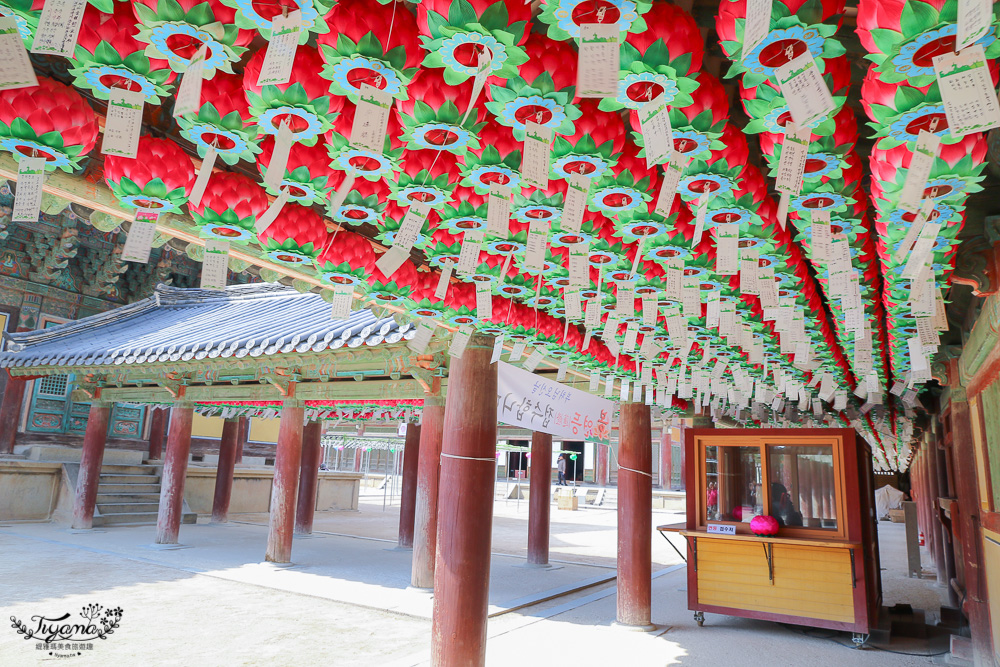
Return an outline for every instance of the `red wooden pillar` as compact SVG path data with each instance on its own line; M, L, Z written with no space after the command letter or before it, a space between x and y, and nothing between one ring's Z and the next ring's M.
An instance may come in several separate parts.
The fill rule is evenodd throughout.
M687 474L686 457L687 459L686 448L685 427L682 423L679 428L680 444L680 458L679 462L680 474L680 491L687 491Z
M354 460L354 472L361 472L362 463L363 457L363 450L359 448L355 449Z
M533 565L547 565L549 560L552 459L552 435L535 431L532 436L530 468L528 545L527 562Z
M953 430L952 447L955 467L954 480L959 506L960 538L963 542L964 578L966 596L964 606L968 616L976 663L984 665L993 663L992 637L984 565L982 561L982 538L980 519L981 506L979 497L973 434L969 408L964 389L953 387L951 391L951 422Z
M442 444L438 515L437 565L435 569L432 629L432 665L474 667L485 663L486 638L497 426L496 415L497 389L497 365L491 362L494 344L492 335L474 334L462 357L451 361Z
M3 395L2 403L0 403L0 454L13 454L25 388L27 381L20 377L10 376L7 380Z
M407 423L404 451L400 507L400 513L398 537L398 548L412 548L413 544L415 509L421 428L419 424Z
M110 406L102 401L96 400L91 403L84 437L81 461L77 483L72 525L73 529L91 529L92 525L107 434L110 411ZM12 385L8 384L8 391Z
M302 449L297 502L295 520L295 534L308 535L312 533L315 510L317 500L318 474L323 451L321 444L323 429L321 421L311 421L303 427L302 440Z
M167 440L166 453L161 481L161 493L158 514L156 544L177 544L183 508L183 495L190 450L193 415L193 405L189 403L178 403L172 409L170 417L170 427Z
M618 491L618 580L617 621L622 624L636 626L651 626L651 620L652 455L650 407L644 404L628 402L620 404Z
M245 445L248 441L250 426L249 418L245 416L240 416L238 419L238 433L237 437L235 463L242 463Z
M609 445L601 444L596 444L595 469L595 482L599 485L604 486L609 483Z
M297 484L301 463L304 409L299 402L293 400L294 392L294 384L289 391L289 397L285 400L280 419L271 502L268 541L265 560L269 562L290 563L292 546Z
M150 419L150 429L149 446L147 460L153 461L162 459L163 451L163 445L166 433L166 425L168 413L168 408L164 407L156 407L151 410Z
M232 489L239 427L237 419L225 419L220 444L213 503L212 518L213 523L227 523Z
M673 469L672 462L672 450L673 446L671 434L671 429L668 423L664 423L661 433L660 450L660 488L666 490L670 490Z
M440 378L434 378L431 392L425 396L422 415L415 501L411 582L414 587L431 589L434 585L434 579L437 538L440 461L445 411L445 400L440 394Z

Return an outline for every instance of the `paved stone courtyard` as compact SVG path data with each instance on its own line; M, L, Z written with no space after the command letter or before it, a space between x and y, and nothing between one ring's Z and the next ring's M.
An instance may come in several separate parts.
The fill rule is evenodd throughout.
M11 616L29 625L32 615L55 617L93 603L124 610L118 630L68 662L83 665L384 665L398 667L428 663L431 595L409 587L410 553L395 548L398 508L383 508L381 497L363 496L359 512L317 514L315 537L295 539L291 569L261 564L267 537L266 515L239 515L233 524L182 526L181 541L189 549L153 550L153 526L125 527L81 535L52 524L4 524L0 531L0 612L6 622ZM850 636L708 614L705 627L697 628L686 604L686 570L677 555L659 535L653 535L653 621L659 629L650 634L613 627L616 605L614 578L616 513L612 507L552 512L551 569L524 568L528 503L509 500L495 504L487 658L490 665L616 665L627 655L629 665L931 665L934 658L850 648ZM934 582L905 578L902 524L880 523L886 605L907 601L936 615L939 591ZM60 659L19 636L7 621L0 633L0 666L49 664ZM944 649L914 640L892 644L892 650L918 653ZM680 521L680 514L656 510L653 525Z

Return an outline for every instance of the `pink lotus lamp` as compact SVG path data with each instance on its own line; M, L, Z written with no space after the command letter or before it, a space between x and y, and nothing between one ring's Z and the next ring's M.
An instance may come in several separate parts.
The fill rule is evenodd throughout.
M779 523L775 518L769 515L757 515L750 521L750 528L753 533L758 536L772 536L777 534L779 529Z

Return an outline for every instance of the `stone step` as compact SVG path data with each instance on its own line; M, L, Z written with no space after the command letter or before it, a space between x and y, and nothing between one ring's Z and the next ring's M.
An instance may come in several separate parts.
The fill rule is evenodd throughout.
M159 502L150 502L130 503L126 502L124 503L98 503L97 507L102 515L129 513L158 513Z
M160 488L158 481L155 483L146 483L142 484L132 483L100 483L98 487L98 495L104 495L124 493L129 494L135 494L152 493L159 494Z
M110 474L149 475L159 475L159 467L152 465L102 465L101 474Z
M147 525L156 523L157 517L157 511L152 512L132 513L104 514L94 517L93 522L94 527L110 525L127 524Z
M148 484L155 483L160 481L160 475L122 474L106 473L102 470L100 477L100 483L115 484L125 484L129 483L138 484Z
M121 526L155 525L157 520L157 512L138 512L136 513L123 513L95 516L93 520L93 527L112 525ZM197 521L197 513L185 513L182 516L182 524L195 524Z
M143 502L158 503L160 498L159 493L110 493L106 494L99 494L96 501L98 505L102 504L111 503Z

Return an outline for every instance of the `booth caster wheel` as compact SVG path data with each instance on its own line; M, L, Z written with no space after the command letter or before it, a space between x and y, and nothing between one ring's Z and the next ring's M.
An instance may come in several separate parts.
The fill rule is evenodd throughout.
M870 635L866 634L856 633L852 633L852 640L855 645L855 649L863 649L865 644L868 642Z
M694 614L694 619L699 627L703 627L705 619L704 613L700 611L696 611Z

